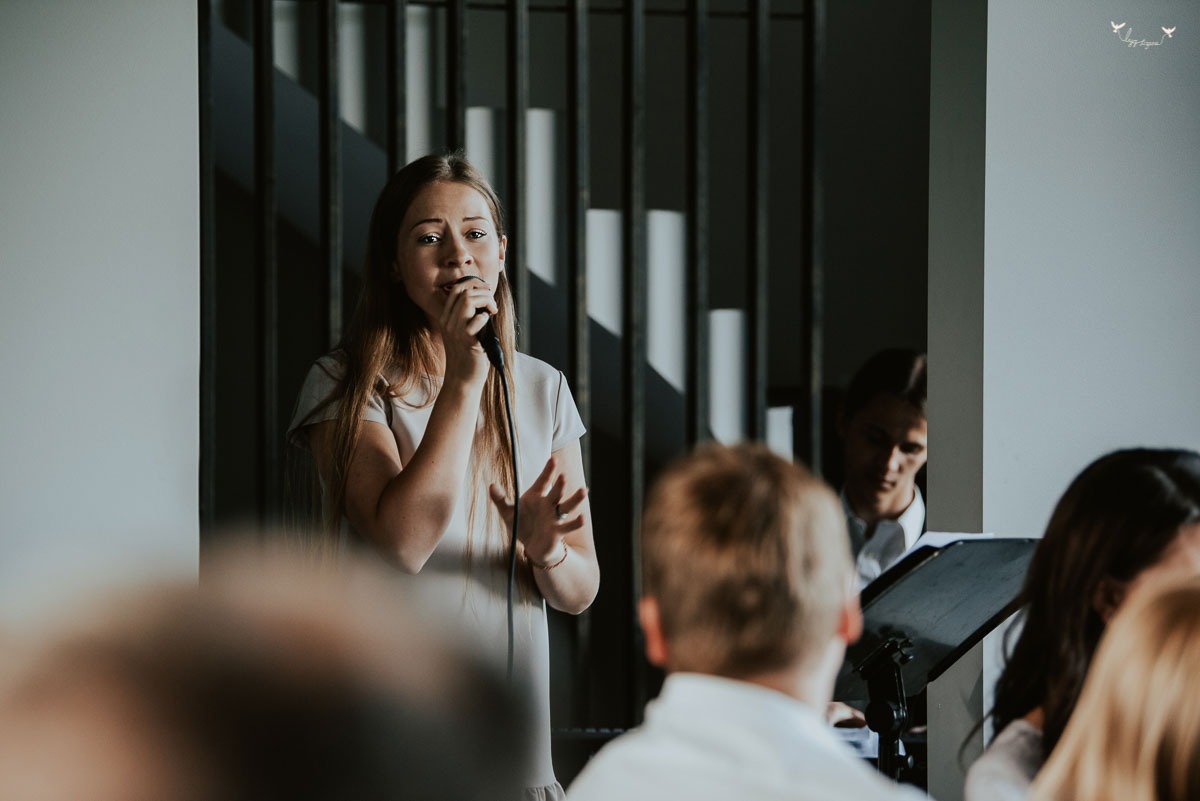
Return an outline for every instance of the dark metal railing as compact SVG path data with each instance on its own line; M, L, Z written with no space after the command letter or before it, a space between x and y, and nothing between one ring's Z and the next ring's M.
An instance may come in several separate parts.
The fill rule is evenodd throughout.
M339 88L339 70L337 0L319 0L318 31L318 99L320 167L319 188L320 241L322 258L326 273L327 337L330 348L341 339L343 319L342 151Z
M530 57L528 0L509 0L507 8L506 129L506 161L507 209L510 234L506 259L506 270L513 283L514 304L519 317L530 313L529 302L530 294L528 265L523 257L527 250L523 241L527 196L526 157L527 137L526 113L529 106L529 75ZM518 328L518 348L528 351L528 325Z
M571 0L567 15L567 39L568 43L566 116L567 154L566 184L567 322L567 374L581 418L590 430L592 423L591 370L589 326L590 322L587 305L587 211L590 205L590 167L588 47L588 0ZM577 720L592 721L594 717L591 702L591 680L594 630L591 610L576 617L574 626L573 695ZM592 475L591 436L580 441L584 476Z
M643 13L644 18L684 18L691 13L693 0L688 0L686 9L672 8L646 8ZM530 12L541 13L562 13L572 8L574 0L559 0L559 2L546 2L529 4ZM472 0L464 5L465 10L507 10L510 0ZM707 14L709 19L747 19L752 12L735 9L710 9ZM589 9L589 14L599 16L615 16L625 14L625 8L614 5L608 6L594 6ZM770 15L771 20L802 20L805 12L783 11L773 11ZM443 7L454 0L411 0L410 4L435 7ZM385 5L392 0L343 0L362 5ZM317 0L306 0L313 3Z
M277 175L275 133L273 17L271 0L254 0L253 24L255 216L258 302L257 335L259 355L258 384L258 415L260 483L259 522L265 526L276 522L281 502L281 463L277 455L281 450L279 416L278 334L279 330L277 222Z
M800 307L803 311L799 335L803 355L801 387L805 398L794 410L793 440L794 452L818 474L822 472L822 454L824 362L824 281L823 196L821 163L816 155L822 151L816 115L823 76L823 0L806 0L803 24L804 34L804 75L802 85L802 137L805 144L802 177L802 194L809 206L803 217L803 239L809 250L801 265L801 290Z
M768 243L769 151L769 0L752 0L749 39L748 101L749 107L747 185L748 212L747 227L750 243L750 256L746 272L746 355L748 367L746 381L747 435L760 440L766 437L768 330L767 310L769 293L769 247Z
M708 322L709 300L709 87L709 17L708 0L693 0L687 22L688 96L687 224L687 299L686 328L687 414L686 437L690 446L709 437L709 329Z
M568 375L583 422L590 427L592 416L589 321L587 298L587 211L591 203L589 118L590 90L588 75L588 61L590 49L588 43L588 0L572 0L568 16L567 154L566 189L567 221L567 296ZM585 475L591 475L591 455L590 438L585 438L582 444Z
M407 28L407 0L387 0L386 38L387 88L387 147L389 176L398 171L406 162L407 148L406 44Z
M625 129L624 142L622 232L623 301L621 339L623 434L623 466L627 472L631 581L634 610L641 591L640 521L646 485L646 315L647 311L645 165L645 0L629 0L623 22L624 58L623 117ZM632 714L634 720L640 720L646 692L646 674L638 647L632 667L634 691ZM634 641L638 641L640 630L634 625Z
M446 0L445 5L447 18L446 27L446 125L445 145L448 149L455 150L465 148L466 140L467 55L468 40L467 7L466 0Z

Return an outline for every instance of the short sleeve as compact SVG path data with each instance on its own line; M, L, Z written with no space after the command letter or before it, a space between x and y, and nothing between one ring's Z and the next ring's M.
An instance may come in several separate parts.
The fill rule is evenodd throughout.
M301 387L287 433L289 443L307 448L308 440L305 430L307 426L337 418L340 412L340 402L334 395L343 372L342 363L330 354L317 360L310 369ZM388 417L381 397L374 392L368 400L362 419L388 425Z
M564 375L559 370L558 375L558 386L554 409L553 422L552 451L557 451L583 436L586 430Z

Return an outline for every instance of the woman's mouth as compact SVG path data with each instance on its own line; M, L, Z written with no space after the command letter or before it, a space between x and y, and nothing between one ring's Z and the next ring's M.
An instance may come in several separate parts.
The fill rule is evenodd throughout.
M457 279L443 284L439 287L443 293L449 294L449 293L453 287L466 281L476 280L487 286L487 281L476 275L464 275Z

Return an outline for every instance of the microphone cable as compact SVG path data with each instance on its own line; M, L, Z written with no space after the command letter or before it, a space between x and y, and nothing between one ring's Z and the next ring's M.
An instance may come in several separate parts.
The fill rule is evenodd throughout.
M509 566L507 592L507 681L511 686L513 675L514 651L514 605L520 496L516 443L509 385L501 354L499 362L496 366L502 383L509 434L514 486L513 515L512 531L509 552Z
M489 361L499 374L502 386L509 434L514 494L512 532L509 553L509 564L507 594L507 680L511 686L514 658L514 607L516 568L516 550L519 528L520 488L515 431L512 409L511 393L506 370L503 350L491 319L482 328L476 335L477 340L483 348ZM486 284L479 276L466 275L456 280L455 284L470 280L478 280ZM477 308L476 314L488 312Z

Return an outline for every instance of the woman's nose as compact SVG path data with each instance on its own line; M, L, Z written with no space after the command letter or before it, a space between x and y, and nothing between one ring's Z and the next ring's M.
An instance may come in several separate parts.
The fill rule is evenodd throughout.
M453 265L460 265L469 263L471 260L471 252L467 249L465 240L458 237L448 237L444 240L445 244L445 258L448 264Z

